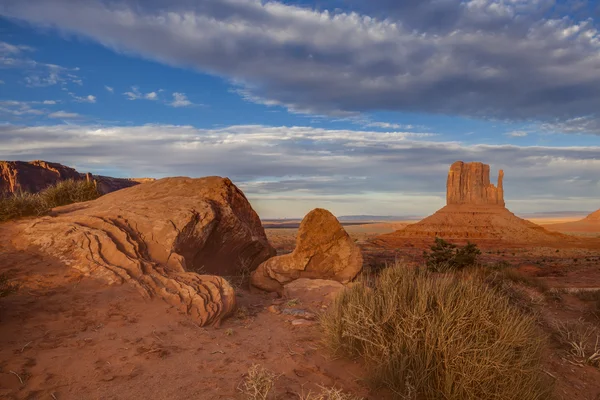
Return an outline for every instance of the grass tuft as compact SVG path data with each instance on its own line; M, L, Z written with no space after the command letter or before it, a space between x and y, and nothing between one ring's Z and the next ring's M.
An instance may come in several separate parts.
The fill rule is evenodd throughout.
M314 393L310 392L306 395L302 394L299 394L299 400L362 400L362 398L357 397L353 395L346 393L339 389L320 386L321 391L318 393Z
M47 213L53 208L79 202L93 200L99 197L100 195L94 182L69 180L65 180L38 193L18 192L8 196L0 197L0 222L6 221L29 216L39 216Z
M321 320L326 344L335 354L362 358L367 364L372 383L390 389L400 398L463 399L548 399L552 388L541 369L541 358L544 342L533 317L526 315L510 303L510 299L484 282L484 275L471 271L442 275L398 264L383 271L371 286L362 283L342 292Z
M271 393L274 388L276 379L279 376L274 373L257 364L255 364L250 367L244 380L239 385L238 389L244 396L247 400L267 400L272 393Z

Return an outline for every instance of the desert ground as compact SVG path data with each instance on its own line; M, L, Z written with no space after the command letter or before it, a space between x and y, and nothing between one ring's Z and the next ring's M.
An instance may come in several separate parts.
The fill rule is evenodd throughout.
M358 288L371 295L382 288L369 285L394 268L409 275L429 262L425 254L440 235L459 247L473 241L481 252L470 276L443 269L427 273L428 284L436 285L451 276L457 283L481 280L481 289L502 295L504 307L534 324L535 334L543 344L539 372L547 389L555 399L600 399L600 236L600 225L575 216L524 220L507 211L500 186L484 185L474 200L472 189L457 191L449 184L447 206L419 221L339 221L326 209L314 209L302 221L261 221L242 192L226 177L197 178L169 178L148 182L80 202L56 206L47 203L48 191L24 199L44 206L41 216L23 216L0 223L0 275L17 284L16 290L0 295L0 397L8 399L286 399L313 400L438 398L412 392L410 381L402 394L371 378L372 365L363 358L337 355L326 340L327 318L340 309L338 299ZM273 387L260 395L247 389L257 370L264 371ZM458 172L468 177L483 164L457 164ZM75 184L94 189L95 183L88 179L64 185L70 191ZM583 224L585 230L569 235ZM529 393L522 398L542 398ZM456 394L450 398L474 398Z

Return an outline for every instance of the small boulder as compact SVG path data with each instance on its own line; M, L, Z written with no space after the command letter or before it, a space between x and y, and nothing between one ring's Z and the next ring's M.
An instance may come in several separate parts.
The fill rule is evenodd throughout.
M251 283L258 288L272 292L283 292L283 286L295 280L303 278L332 280L343 283L349 283L362 269L363 259L360 249L349 236L335 216L325 209L315 209L308 214L301 223L298 231L295 250L289 254L274 257L262 263L251 276Z

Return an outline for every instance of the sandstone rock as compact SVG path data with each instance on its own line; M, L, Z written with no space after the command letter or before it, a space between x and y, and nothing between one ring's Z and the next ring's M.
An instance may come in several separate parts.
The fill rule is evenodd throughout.
M297 320L292 320L291 323L294 326L307 326L307 327L316 325L316 322L303 319L295 319Z
M540 226L516 216L505 208L503 182L504 172L500 170L497 188L489 182L489 166L481 163L465 163L458 161L450 167L447 183L447 205L432 215L418 222L396 232L380 236L374 242L387 247L398 247L402 238L422 238L433 239L437 237L448 239L477 241L482 240L498 240L510 242L556 242L568 239L563 235L550 232Z
M360 250L343 228L337 219L329 211L322 209L315 209L308 214L301 223L298 231L295 249L292 253L275 257L268 260L261 264L251 277L251 283L258 288L268 291L282 291L284 285L300 278L319 279L330 279L345 283L353 279L362 269L362 255Z
M33 193L41 191L64 180L86 180L95 182L100 193L105 194L142 183L155 180L150 178L114 178L110 177L93 175L89 173L83 174L78 172L74 169L60 164L37 160L32 162L14 161L0 161L0 195L4 195L22 191Z
M258 216L251 207L243 193L228 179L209 177L200 179L180 178L169 178L133 187L106 195L94 201L61 207L57 217L44 217L24 224L29 224L15 241L22 246L37 245L43 251L60 258L86 275L99 278L113 284L131 282L147 297L158 296L198 319L202 325L216 324L233 310L236 296L230 285L221 276L233 275L242 269L252 270L275 253L267 240Z
M460 160L451 165L447 181L447 205L458 204L485 205L496 205L504 207L503 177L504 173L500 169L497 187L490 183L490 166L479 162L465 163Z
M75 170L57 163L51 163L39 160L30 162L14 161L0 161L0 194L14 193L19 191L34 192L40 191L63 180L73 179L77 180L81 179L81 175Z
M283 295L288 298L297 298L304 304L328 305L333 301L339 292L345 288L343 284L337 281L317 279L308 279L302 278L285 285Z

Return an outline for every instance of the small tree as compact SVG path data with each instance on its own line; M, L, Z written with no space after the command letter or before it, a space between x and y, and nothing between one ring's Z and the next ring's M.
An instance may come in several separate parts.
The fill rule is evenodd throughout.
M434 271L455 270L459 270L475 264L481 252L475 244L468 242L466 246L460 247L454 244L448 242L436 236L434 245L430 246L431 252L424 251L424 255L428 268Z

